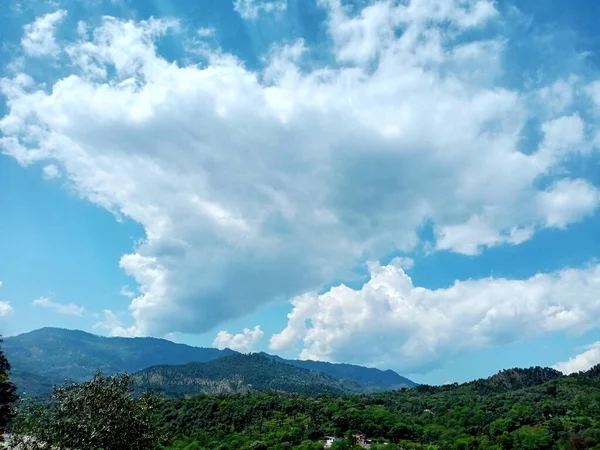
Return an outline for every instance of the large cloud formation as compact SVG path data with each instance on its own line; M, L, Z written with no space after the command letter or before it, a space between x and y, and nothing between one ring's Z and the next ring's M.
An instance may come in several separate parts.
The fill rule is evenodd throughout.
M167 33L185 33L176 19L123 20L107 16L96 28L80 23L78 41L65 42L46 36L43 41L58 45L66 73L55 81L37 80L23 70L1 80L0 89L7 99L8 112L0 121L2 151L24 165L38 163L55 167L81 196L119 216L127 216L145 227L146 236L132 252L122 257L120 266L138 282L140 294L131 300L132 325L114 332L136 335L181 332L203 332L234 316L241 316L270 301L285 300L345 278L359 262L419 248L418 229L432 223L435 237L431 250L445 250L474 255L491 246L520 244L543 228L563 228L594 213L600 199L598 189L587 180L563 172L565 160L588 153L593 145L586 112L572 109L577 94L594 101L593 88L573 89L580 80L563 79L522 92L503 83L505 36L478 32L503 19L490 0L445 0L379 1L351 11L335 0L320 0L331 42L331 60L321 65L311 59L311 50L303 40L285 44L275 43L260 69L250 70L238 58L206 45L199 50L207 64L174 63L159 54L155 41ZM414 301L394 309L381 303L382 312L393 312L406 343L400 346L405 355L422 347L436 353L449 325L418 338L424 324L397 318L410 312ZM510 298L502 288L519 285L506 282L476 309L491 325L511 315L501 305ZM316 332L333 332L328 320L304 337L309 355L332 358L344 352L349 340L314 346ZM472 285L468 283L448 289L447 309L432 309L441 324L460 317L459 308L473 314L455 293ZM532 114L541 120L542 140L532 151L520 151L524 127ZM296 332L293 324L273 342L279 347L284 335ZM419 308L440 300L434 292ZM488 340L484 331L464 338ZM398 284L409 285L409 280L398 271ZM405 287L411 300L419 288Z
M288 325L283 331L271 337L270 345L273 350L283 350L302 342L304 348L300 356L305 359L333 360L396 368L409 372L424 370L461 352L535 337L552 332L580 332L600 325L600 264L583 269L568 269L550 274L540 274L525 280L496 279L492 278L456 282L448 288L432 290L414 286L410 277L397 264L382 266L377 263L370 263L370 279L361 289L355 290L343 285L337 286L322 294L308 293L292 299L294 309L288 316Z

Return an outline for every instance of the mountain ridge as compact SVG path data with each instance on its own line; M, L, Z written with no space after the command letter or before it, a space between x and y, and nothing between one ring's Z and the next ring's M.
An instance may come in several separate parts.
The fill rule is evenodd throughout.
M181 365L166 365L149 367L132 375L136 385L140 391L149 390L171 397L190 396L201 393L239 393L273 391L288 392L313 396L326 394L339 395L361 393L365 390L357 383L334 377L324 373L294 366L271 359L259 353L251 354L233 354L205 362L194 362Z
M222 350L189 346L185 344L177 344L167 340L158 338L131 338L99 336L79 330L71 330L46 327L16 336L5 337L3 348L12 366L12 376L19 388L20 392L32 395L47 393L49 386L61 384L67 379L77 382L87 379L97 370L110 374L122 372L136 372L150 366L162 364L179 364L198 361L204 362L234 353L231 349ZM32 375L38 379L32 380Z
M136 373L151 367L168 365L177 366L189 363L208 362L227 356L241 354L230 349L219 350L213 348L195 347L158 338L148 337L129 338L123 337L105 337L79 330L70 330L61 328L46 327L6 338L3 347L13 367L12 375L22 394L33 396L47 394L52 385L61 384L67 379L77 382L87 380L97 369L106 374L124 372ZM363 392L376 392L416 386L417 384L391 370L386 371L349 364L337 364L313 361L288 360L275 355L261 354L280 363L321 373L348 383L357 383L362 386Z
M294 366L322 372L345 379L350 379L359 383L369 392L375 392L383 390L395 390L404 387L414 387L418 385L411 380L398 374L394 371L389 369L383 370L375 368L360 366L344 363L334 363L312 360L303 360L285 359L278 356L261 352L262 355ZM380 388L385 387L385 389Z

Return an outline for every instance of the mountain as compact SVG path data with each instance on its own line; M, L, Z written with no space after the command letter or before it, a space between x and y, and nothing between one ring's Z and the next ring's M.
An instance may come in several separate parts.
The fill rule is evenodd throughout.
M44 328L12 337L6 337L3 347L6 354L13 367L12 376L22 394L33 396L48 393L54 385L62 383L68 378L74 381L82 381L89 378L97 370L110 374L126 371L132 373L154 366L179 365L189 363L208 362L227 356L240 354L229 349L199 348L155 338L136 338L102 337L81 331L52 328ZM314 361L287 360L276 356L263 353L262 357L293 367L323 374L337 379L338 385L351 386L350 390L354 391L357 383L364 392L384 391L415 386L415 383L390 370L386 371L347 364L336 364ZM234 360L225 360L225 364L233 364ZM250 377L250 373L245 373L245 377ZM256 370L261 369L255 364ZM225 373L221 366L221 372Z
M538 366L529 368L515 368L504 370L486 379L478 380L466 384L472 386L475 390L483 394L508 392L530 387L536 386L555 379L565 377L560 371L551 368Z
M290 392L308 395L329 394L339 395L360 392L364 389L357 383L333 377L323 373L313 371L277 361L260 354L235 354L203 363L191 363L173 366L166 365L151 367L134 374L134 379L139 390L152 390L170 397L179 397L202 393L240 393L258 391L277 391Z
M200 348L174 343L168 340L152 338L134 338L102 337L81 331L52 328L44 328L12 337L6 337L3 346L6 355L12 366L12 377L17 384L20 392L29 395L36 395L48 392L54 384L62 384L66 378L76 381L82 381L88 378L97 370L110 374L126 371L135 372L154 365L179 364L208 361L235 353L231 350L219 350L211 348Z
M290 360L281 358L277 356L261 353L262 355L280 362L309 370L321 372L337 378L355 382L362 386L365 391L370 392L375 392L395 390L400 389L405 387L410 388L418 385L411 380L402 376L391 370L384 371L376 368L370 368L349 364L340 364L309 360Z
M438 393L452 391L468 391L474 394L481 395L490 395L503 394L518 391L523 389L536 387L555 380L570 378L592 376L594 369L590 369L589 373L574 374L567 376L559 371L552 368L535 366L528 368L514 368L503 370L487 378L479 379L461 384L455 383L439 386L419 385L415 387L415 390L423 393Z

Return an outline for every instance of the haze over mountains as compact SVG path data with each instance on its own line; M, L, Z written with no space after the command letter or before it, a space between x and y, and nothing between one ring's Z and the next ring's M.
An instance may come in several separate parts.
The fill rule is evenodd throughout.
M63 383L66 378L76 381L82 381L88 378L98 369L107 374L123 372L138 373L135 378L140 384L169 395L188 395L201 392L238 392L262 390L279 390L309 394L370 392L394 390L404 387L412 387L417 384L391 370L386 371L347 364L334 364L315 361L286 360L277 356L265 354L244 355L229 349L199 348L155 338L138 338L102 337L81 331L52 328L44 328L5 339L4 350L13 367L13 377L21 393L33 396L48 393L54 385Z

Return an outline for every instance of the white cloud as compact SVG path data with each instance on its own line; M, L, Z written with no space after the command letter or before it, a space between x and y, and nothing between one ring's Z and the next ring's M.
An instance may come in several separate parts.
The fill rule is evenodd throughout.
M273 47L263 69L252 71L232 55L206 48L207 66L179 65L161 57L153 41L171 30L179 29L175 20L126 21L108 17L64 49L72 60L63 77L43 86L25 72L0 82L0 89L8 99L8 113L0 121L0 147L22 164L57 164L70 185L84 198L120 216L128 217L144 226L146 238L119 262L124 271L136 280L140 295L131 299L132 326L112 325L121 335L162 335L172 332L204 332L234 316L242 316L270 301L283 300L349 277L357 264L393 253L408 254L420 245L417 230L425 223L433 224L436 239L431 248L475 255L490 246L522 243L543 227L563 227L596 211L598 190L589 180L560 179L565 157L588 145L579 131L593 119L582 115L544 114L544 142L529 155L518 150L526 119L539 112L529 101L529 93L503 87L503 36L472 41L463 33L497 19L492 1L416 0L407 3L377 2L353 14L333 0L322 2L328 14L327 26L333 41L332 59L325 67L306 63L311 51L303 41ZM549 187L539 187L539 178L547 178Z
M600 341L590 344L585 351L571 358L567 361L557 363L554 368L566 374L568 374L585 371L600 363Z
M497 14L492 1L484 0L466 1L414 0L406 3L386 1L373 2L359 11L355 16L348 15L346 6L339 0L319 0L329 10L329 30L336 46L336 56L341 61L365 64L390 52L403 52L402 56L423 62L444 63L447 57L441 44L444 38L435 26L444 23L448 25L449 35L454 31L459 32L485 24ZM469 63L469 59L488 56L475 50L481 48L481 43L471 43L470 46L457 46L458 56L462 64ZM394 39L395 31L404 27L402 39Z
M263 332L258 325L251 329L245 328L242 333L234 335L224 330L219 331L214 340L212 345L219 349L223 349L227 348L244 353L249 353L255 350L256 346L265 333Z
M432 290L413 285L411 278L401 269L392 265L370 265L371 278L361 289L355 290L343 285L337 286L320 295L311 292L292 299L293 310L288 316L288 325L282 332L271 337L270 348L274 350L288 349L302 342L301 358L349 362L390 367L407 372L425 370L462 352L522 340L552 332L578 332L600 325L600 265L579 269L568 269L550 274L539 274L524 280L488 278L458 282L447 288Z
M588 94L597 108L600 108L600 80L590 83L586 88L586 90Z
M0 301L0 318L5 317L13 313L14 311L10 303L4 301ZM0 281L0 287L2 287L2 281Z
M550 121L543 124L542 129L544 137L540 153L548 157L552 161L556 158L574 151L580 151L584 143L584 132L585 124L579 115L575 114L570 116L563 116Z
M394 257L390 263L390 265L406 270L407 270L411 269L414 265L414 261L412 258L406 257Z
M498 228L490 219L475 214L465 222L457 225L446 226L439 229L437 233L437 250L452 250L458 253L469 255L476 255L480 253L482 247L490 247L502 244L519 244L531 238L534 230L530 227L521 228L515 227L503 230Z
M539 94L541 101L543 101L546 106L551 108L551 112L556 113L560 113L573 104L575 95L574 94L574 86L577 82L577 78L573 76L567 80L558 80L553 84L540 89Z
M0 301L0 317L4 317L9 315L13 313L14 311L12 307L9 303L4 301Z
M60 314L68 315L81 316L85 313L85 308L79 306L72 303L66 304L59 303L51 301L48 297L41 297L33 301L33 306L49 309L53 310Z
M198 28L196 32L199 37L209 37L214 36L215 32L215 29L211 27L204 27L202 28Z
M53 164L49 164L43 168L43 174L46 179L52 179L57 178L60 176L60 172L57 166Z
M137 295L128 287L130 286L122 286L119 292L120 294L131 299L132 299Z
M546 225L550 227L563 228L570 223L576 222L589 215L595 211L600 200L600 193L595 187L585 180L579 179L572 180L562 179L553 184L549 189L538 194L538 198L540 209L545 216Z
M256 20L262 12L267 13L281 12L287 10L287 0L234 0L234 8L243 19L248 20Z
M21 42L24 52L30 56L36 56L55 55L61 50L55 38L55 29L58 24L68 13L64 10L60 10L39 17L32 23L24 26L24 35Z
M131 337L138 337L142 335L135 332L136 330L123 325L120 315L110 310L103 310L102 315L94 315L97 320L93 325L92 328L108 331L110 336ZM165 333L167 336L169 333Z

